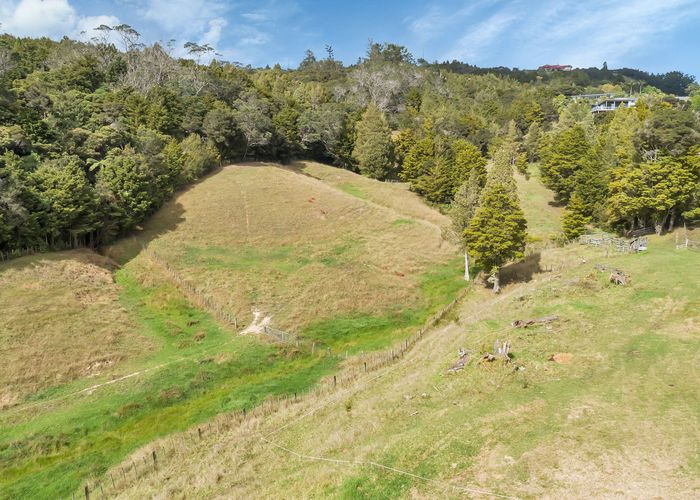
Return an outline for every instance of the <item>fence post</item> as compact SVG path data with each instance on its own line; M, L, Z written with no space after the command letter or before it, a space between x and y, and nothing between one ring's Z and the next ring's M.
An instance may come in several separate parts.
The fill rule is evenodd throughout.
M336 387L337 382L336 375L334 375L333 378L333 386Z
M86 484L84 488L85 499L88 500L89 500L89 486Z
M365 360L364 365L364 371L367 372L367 364Z
M154 449L152 452L152 457L154 465L154 469L158 470L157 469L157 457L156 452Z

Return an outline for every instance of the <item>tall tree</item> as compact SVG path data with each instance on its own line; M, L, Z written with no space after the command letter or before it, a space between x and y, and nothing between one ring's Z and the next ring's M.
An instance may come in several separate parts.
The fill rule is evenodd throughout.
M540 151L541 159L541 170L543 183L548 187L553 190L557 199L566 202L573 192L576 185L576 174L592 161L592 148L587 138L585 130L580 125L575 125L547 136L543 143Z
M518 200L505 185L498 183L486 186L482 195L479 206L470 222L469 226L465 233L469 250L484 269L490 270L494 293L500 292L500 268L509 261L523 257L527 232L527 224L523 213L519 206Z
M659 235L665 226L673 228L676 215L686 204L693 194L695 187L695 177L689 165L668 156L663 156L654 161L648 161L634 167L616 173L610 184L609 210L612 224L628 223L629 227L635 228L641 225L652 224Z
M485 184L487 172L486 167L487 162L478 147L471 143L463 139L458 139L452 143L451 147L454 153L454 158L453 177L455 190L458 190L463 184L469 180L473 171L475 171L478 182L481 187Z
M480 264L490 271L495 293L500 292L500 268L510 260L522 258L527 236L527 223L519 204L511 163L507 162L508 157L505 148L501 148L500 161L494 163L481 196L479 206L471 220L465 234L469 249Z
M562 229L565 236L569 241L577 238L585 232L585 227L591 221L591 217L586 214L586 208L583 202L576 192L574 193L568 203L562 217Z
M394 167L394 147L391 137L391 133L384 114L373 104L369 104L356 125L356 136L352 156L358 163L361 173L375 179L385 179L392 174Z
M452 222L450 230L451 239L455 240L463 249L464 261L464 281L470 281L469 250L466 232L479 204L479 198L481 190L483 186L481 182L480 175L477 169L472 169L468 180L461 185L457 191L451 204L449 214Z

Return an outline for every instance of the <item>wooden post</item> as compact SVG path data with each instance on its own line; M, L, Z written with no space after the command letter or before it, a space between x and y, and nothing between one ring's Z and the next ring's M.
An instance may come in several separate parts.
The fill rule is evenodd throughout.
M198 433L200 440L202 439L202 432L201 428L198 427L198 429L197 427Z
M364 365L364 371L367 372L367 363L365 360Z
M154 449L152 452L152 457L154 466L155 467L153 468L157 470L157 457L156 452Z
M334 387L336 387L337 381L335 374L333 377L333 383Z
M89 500L89 488L87 484L86 484L84 488L85 499L88 500Z

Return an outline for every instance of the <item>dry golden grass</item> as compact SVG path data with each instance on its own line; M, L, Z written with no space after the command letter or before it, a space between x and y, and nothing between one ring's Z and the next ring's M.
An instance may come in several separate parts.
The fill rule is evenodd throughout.
M126 358L147 348L148 342L134 332L138 329L118 302L118 289L112 278L113 262L90 251L68 251L44 255L23 257L0 265L0 361L0 408L14 404L22 398L39 390L62 384L79 378L97 376L110 370Z
M339 316L358 313L373 315L414 307L421 302L421 276L437 264L444 264L454 257L454 248L442 240L440 224L444 217L425 206L403 186L377 182L328 166L308 164L309 176L295 169L269 164L245 164L226 167L174 199L146 223L141 234L117 244L109 252L116 260L123 261L133 256L143 244L173 266L179 274L239 318L241 327L250 321L254 307L271 316L274 327L297 332L309 324ZM356 185L383 204L360 199L331 185L336 176L348 185ZM311 173L324 179L311 178Z
M283 495L287 498L435 498L490 497L483 490L510 497L583 498L697 498L700 493L700 466L696 448L700 437L700 408L697 404L698 357L700 336L697 253L674 250L671 238L653 239L647 254L607 257L600 250L574 246L545 253L545 262L558 263L554 272L537 273L532 281L508 286L497 299L482 289L474 289L454 321L426 335L406 357L376 374L369 374L347 390L286 408L263 419L256 417L229 431L216 432L200 441L174 439L165 441L164 461L158 469L118 484L118 497L268 498ZM461 345L482 353L497 338L511 340L515 357L510 366L471 364L459 374L446 374ZM634 276L632 286L617 287L608 283L606 274L593 270L595 262L620 267ZM561 316L550 328L512 329L509 321L554 314ZM553 352L572 352L570 364L558 364L547 360ZM429 479L425 480L368 465L369 460ZM299 458L276 444L300 454L324 459ZM524 371L512 370L522 364Z
M532 237L545 240L561 231L560 218L564 209L554 203L554 193L541 184L539 169L536 165L529 165L529 178L517 173L515 175L521 206L528 222L528 233Z
M409 191L408 183L390 183L377 181L366 177L362 177L343 169L333 168L315 162L301 161L293 164L292 168L312 177L316 178L343 191L370 202L392 209L401 216L408 216L417 220L428 222L439 227L449 224L448 218L444 215L426 205L424 201L416 194Z

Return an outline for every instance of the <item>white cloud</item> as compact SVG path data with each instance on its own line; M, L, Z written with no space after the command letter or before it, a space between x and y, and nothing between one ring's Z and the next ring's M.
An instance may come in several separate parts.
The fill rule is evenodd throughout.
M162 28L170 35L182 35L189 37L200 34L209 28L210 21L220 18L227 12L226 4L215 0L148 0L143 11L144 18L154 22Z
M502 33L514 23L518 19L514 14L506 12L499 12L478 24L459 39L457 43L442 59L447 60L457 59L462 61L477 62L484 59Z
M120 24L119 18L109 15L87 16L80 16L67 0L33 0L7 1L0 0L0 18L1 30L19 36L60 38L64 36L68 36L85 41L89 41L99 33L93 30L101 24L112 26ZM107 37L110 41L114 42L117 40Z
M200 40L199 44L208 44L215 48L218 45L221 38L223 28L227 26L228 22L222 18L217 18L209 21L209 28L203 35Z
M100 15L98 16L89 16L80 18L77 22L73 30L72 36L83 41L90 41L95 37L101 37L102 33L94 29L102 25L104 25L112 27L121 24L120 20L116 16L106 15ZM107 38L108 42L114 43L118 46L119 38L113 33L108 33Z
M480 9L494 2L494 0L481 0L477 1L469 1L461 8L454 10L446 11L444 7L432 5L421 15L404 19L404 24L407 24L409 29L416 37L419 41L424 42L438 37L448 30L452 30L456 25L467 22L469 17Z
M612 64L624 64L630 55L650 47L666 34L700 16L700 2L696 0L600 0L594 4L571 0L547 0L539 2L524 0L508 0L501 2L484 0L483 2L466 2L463 10L451 16L440 15L438 9L429 9L422 17L410 20L409 27L421 41L420 33L433 31L443 34L449 26L448 36L456 31L455 19L465 22L476 13L489 12L487 18L469 27L467 32L457 39L443 55L443 59L461 59L475 64L500 57L500 64L532 63L531 65L551 63L571 64L575 66L599 66L605 60ZM478 12L473 9L478 4L482 5Z
M265 32L249 26L241 26L236 29L236 34L240 37L238 40L238 45L242 46L263 45L271 41L271 36Z
M22 36L38 37L42 36L57 37L70 33L75 25L78 16L67 0L20 0L19 2L9 1L4 1L0 10L0 22L3 31Z
M572 7L567 17L549 25L544 31L538 45L545 49L555 47L560 59L575 66L598 66L605 60L622 63L622 59L635 51L654 43L658 37L674 30L681 24L700 14L700 5L694 0L641 0L631 3L608 0L598 5L595 11Z
M265 11L258 10L256 11L247 12L242 14L242 17L248 20L253 22L260 23L270 21L271 17L269 13Z

